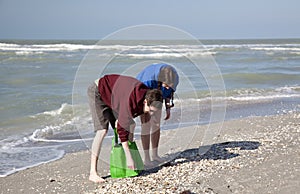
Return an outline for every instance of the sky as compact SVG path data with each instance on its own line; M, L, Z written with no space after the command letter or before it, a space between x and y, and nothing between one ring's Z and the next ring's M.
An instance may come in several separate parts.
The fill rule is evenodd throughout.
M253 0L249 1L235 0L187 0L183 1L171 0L153 0L149 1L143 0L106 0L103 1L99 0L0 0L0 39L100 39L118 30L132 26L147 24L153 24L166 25L180 29L200 39L230 39L285 38L300 38L300 0Z

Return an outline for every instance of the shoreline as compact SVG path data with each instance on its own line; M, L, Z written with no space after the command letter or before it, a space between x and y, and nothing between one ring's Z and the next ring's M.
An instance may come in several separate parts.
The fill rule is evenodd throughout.
M298 164L300 157L300 113L295 112L282 115L253 117L225 121L218 137L207 149L205 154L199 155L197 150L203 141L203 133L208 125L196 126L197 130L193 137L193 141L183 148L173 142L192 141L187 134L188 130L195 131L192 127L163 132L169 134L162 134L162 148L166 149L159 152L168 153L169 145L173 148L184 149L168 165L144 172L141 176L123 179L116 179L106 178L106 183L96 184L88 181L90 160L90 154L88 150L79 152L66 154L62 159L20 171L5 177L0 177L1 193L110 193L118 192L141 193L153 193L157 191L165 193L179 193L187 189L192 193L296 193L300 188L300 168ZM102 161L99 173L106 177L109 173L109 165ZM109 153L111 149L103 147L101 155ZM211 127L218 125L218 123L213 123ZM172 137L171 133L177 132Z

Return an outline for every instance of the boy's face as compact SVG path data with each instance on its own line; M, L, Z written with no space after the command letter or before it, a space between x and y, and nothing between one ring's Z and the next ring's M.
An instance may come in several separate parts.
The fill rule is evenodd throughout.
M150 113L148 114L153 115L158 109L155 107L150 105L149 107L147 104L147 100L145 100L144 103L144 113Z

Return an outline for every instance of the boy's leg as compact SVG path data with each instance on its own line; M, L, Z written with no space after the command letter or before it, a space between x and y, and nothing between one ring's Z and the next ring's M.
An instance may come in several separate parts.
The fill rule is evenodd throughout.
M151 137L152 151L152 160L159 161L161 161L161 159L158 155L158 148L160 137L160 128L159 128L155 130L151 133Z
M144 154L144 162L145 166L149 166L151 161L150 158L149 150L150 148L150 127L151 125L149 121L150 121L150 115L148 114L143 114L140 116L141 122L141 137L142 143Z
M109 107L101 100L101 97L98 91L98 86L97 88L96 84L92 84L88 89L88 96L90 109L92 116L94 126L95 136L92 144L91 153L91 163L89 180L93 181L94 182L103 182L104 180L98 175L97 170L97 165L99 156L101 149L102 143L104 138L107 133L108 126L109 122L109 119L105 118L104 114L108 114L107 113L105 113L110 111Z
M102 182L106 181L98 175L97 171L97 167L99 155L101 149L102 143L104 138L107 133L107 130L105 129L101 130L99 130L97 131L92 144L91 153L91 158L90 173L89 180L97 183Z
M160 137L160 127L161 111L158 111L152 116L151 121L151 129L152 127L151 135L152 153L152 160L155 161L162 162L162 160L159 156L158 153L158 149Z

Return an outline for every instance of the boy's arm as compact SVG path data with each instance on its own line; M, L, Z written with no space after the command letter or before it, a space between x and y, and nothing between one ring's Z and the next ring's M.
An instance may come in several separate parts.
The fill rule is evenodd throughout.
M128 138L129 141L133 142L134 136L134 132L136 125L136 124L133 119L131 125L130 123ZM118 126L118 118L115 123L115 126ZM122 133L122 131L120 132L119 130L119 133Z
M134 170L135 168L134 159L133 161L132 156L129 148L128 141L124 142L122 142L122 145L125 153L127 165L128 168Z

